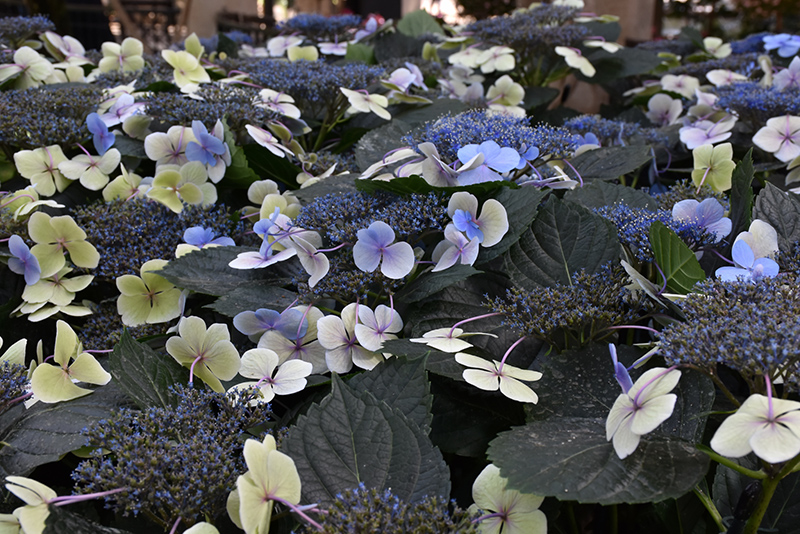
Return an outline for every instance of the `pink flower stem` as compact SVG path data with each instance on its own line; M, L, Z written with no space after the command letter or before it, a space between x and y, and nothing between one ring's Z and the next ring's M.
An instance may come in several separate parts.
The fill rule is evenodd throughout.
M178 526L180 523L182 519L181 517L178 517L174 523L169 533L170 534L175 534L177 531Z
M324 528L318 523L312 519L303 511L303 507L301 507L286 500L276 496L269 495L268 498L275 501L285 505L311 525L317 530L320 531Z
M312 306L308 305L301 318L301 320L298 325L296 342L298 351L302 345L302 340L300 334L302 327L303 323L307 320L308 313L309 313Z
M501 315L501 313L497 312L492 312L494 313L485 314L465 319L454 324L449 333L447 337L452 337L454 330L458 327L462 325L470 322Z
M569 161L565 160L560 160L563 162L572 169L575 173L580 183L581 187L583 187L584 183L582 177L578 171Z
M505 363L507 358L510 354L521 342L525 340L527 336L523 336L512 344L503 356L497 370L498 374L502 374L502 369Z
M46 502L50 504L57 506L61 506L78 502L86 501L122 492L128 490L127 486L122 488L119 488L102 492L80 495L73 495L56 497Z
M711 165L707 167L702 179L700 182L696 191L696 194L699 194L700 191L707 177L707 176L711 169Z
M4 204L0 205L0 209L5 208L5 207L22 198L29 198L33 201L37 201L34 197L30 195L24 194L25 195L20 195L16 197L8 202Z
M33 392L28 392L16 398L9 400L7 404L10 406L16 403L21 402L28 399L29 398L33 395Z
M650 327L643 326L639 325L621 325L619 326L612 326L608 327L609 330L626 329L637 329L646 330L658 335L660 335L659 331Z
M471 524L476 524L488 519L495 518L495 517L504 518L506 517L506 514L502 512L496 512L484 515L472 520Z
M84 350L84 352L91 353L109 353L113 352L114 349L105 349L101 350L95 349L90 350L86 349L88 350Z
M189 380L188 382L190 386L193 385L193 381L194 371L195 366L199 361L203 359L203 355L200 355L195 358L190 367L190 375Z
M335 251L342 248L346 246L350 246L350 244L348 243L343 243L335 247L326 249L319 249L315 252L318 253L322 253Z

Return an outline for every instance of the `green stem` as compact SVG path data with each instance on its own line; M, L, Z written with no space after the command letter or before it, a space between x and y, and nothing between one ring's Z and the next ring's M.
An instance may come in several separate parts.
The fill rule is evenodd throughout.
M575 503L571 501L568 504L568 516L571 530L573 534L580 534L580 530L578 524L575 512Z
M759 528L779 483L782 479L793 471L800 463L800 454L785 464L778 474L763 480L761 489L756 506L752 514L748 520L742 534L757 534Z
M761 480L766 480L769 476L762 470L756 471L744 467L729 459L718 454L705 445L699 444L695 446L696 448L710 457L714 461L750 478Z
M610 534L618 534L619 521L618 512L618 505L615 504L610 506Z
M724 524L720 513L714 504L712 499L707 495L697 486L694 487L694 492L713 519L720 533L726 532L727 528Z

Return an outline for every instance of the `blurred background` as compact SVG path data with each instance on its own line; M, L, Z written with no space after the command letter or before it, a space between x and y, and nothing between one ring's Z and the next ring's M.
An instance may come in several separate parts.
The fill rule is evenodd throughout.
M248 34L257 42L263 42L276 22L302 12L329 15L341 13L379 14L385 18L398 18L407 13L421 8L451 24L460 24L476 19L510 12L515 8L530 5L530 0L0 0L0 16L47 14L56 25L59 34L75 36L88 48L99 48L102 42L112 40L120 41L127 36L138 37L152 51L167 47L195 31L200 37L209 37L219 32L238 30ZM620 16L622 27L620 42L627 45L674 36L685 26L693 26L704 34L733 39L755 32L797 32L800 24L800 0L584 0L585 11Z

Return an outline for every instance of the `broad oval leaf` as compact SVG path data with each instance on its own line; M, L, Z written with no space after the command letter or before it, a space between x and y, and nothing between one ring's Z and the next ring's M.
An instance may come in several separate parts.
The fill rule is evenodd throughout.
M539 212L529 231L523 233L518 242L511 248L506 256L506 268L514 284L521 288L532 291L557 284L570 285L572 274L583 269L592 274L602 265L619 260L620 250L616 229L611 222L579 205L553 197Z
M656 221L651 225L649 237L655 260L663 274L663 278L660 273L656 284L662 285L666 277L666 286L669 292L684 294L688 294L696 283L705 279L705 274L695 255L674 231L668 228L661 221Z
M760 192L756 199L752 218L764 220L773 226L777 232L779 249L784 252L791 252L794 244L800 240L800 201L795 196L782 191L768 182L766 187Z

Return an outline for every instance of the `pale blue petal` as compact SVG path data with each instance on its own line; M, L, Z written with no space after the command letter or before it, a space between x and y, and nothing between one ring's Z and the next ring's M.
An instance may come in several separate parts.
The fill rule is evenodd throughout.
M755 256L750 246L743 240L740 240L735 242L732 248L732 260L738 265L748 269L753 267L755 260Z

